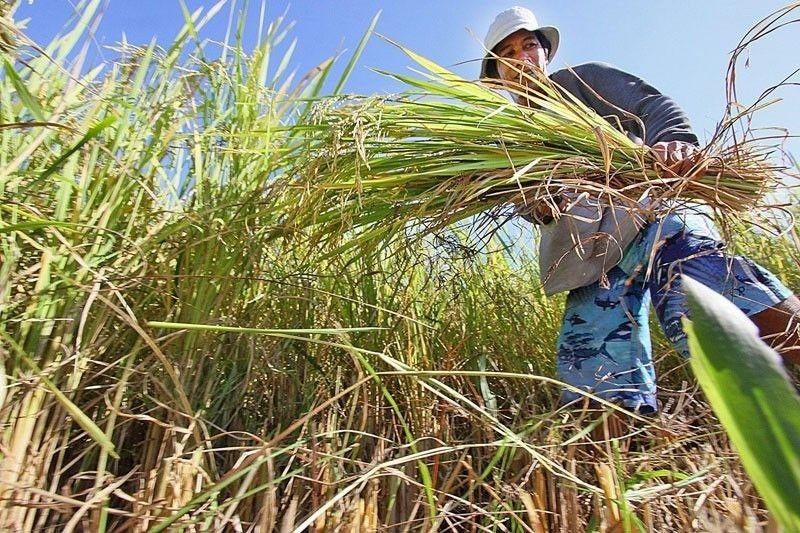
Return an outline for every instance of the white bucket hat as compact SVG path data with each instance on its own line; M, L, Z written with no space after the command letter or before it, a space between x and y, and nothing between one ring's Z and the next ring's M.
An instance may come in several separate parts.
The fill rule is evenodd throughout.
M482 61L480 78L494 78L498 76L496 65L496 59L491 52L502 40L517 31L522 29L541 32L549 42L550 46L547 59L550 61L558 48L560 35L558 29L552 26L540 26L533 12L523 7L515 6L498 14L490 26L484 41L485 49L489 52Z

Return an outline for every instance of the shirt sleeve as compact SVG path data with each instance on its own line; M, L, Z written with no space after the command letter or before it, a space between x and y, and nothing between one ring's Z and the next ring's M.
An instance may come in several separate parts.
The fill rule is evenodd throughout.
M662 141L684 141L698 145L698 140L691 128L687 115L675 101L662 93L640 78L603 63L588 63L575 68L562 70L553 75L553 80L604 117L644 143L649 146Z

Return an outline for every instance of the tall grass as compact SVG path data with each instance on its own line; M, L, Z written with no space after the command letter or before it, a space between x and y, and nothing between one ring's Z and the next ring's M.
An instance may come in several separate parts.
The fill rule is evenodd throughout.
M235 40L215 46L199 38L211 13L190 13L172 46L120 44L113 61L88 69L83 60L99 1L82 3L80 20L41 50L29 45L3 53L0 99L0 351L4 372L0 411L0 527L6 530L162 530L167 528L266 531L361 529L550 531L625 524L659 529L735 523L744 527L764 518L763 509L708 410L677 373L664 381L665 415L644 424L623 442L593 438L584 414L554 410L558 386L551 383L553 348L560 321L561 301L544 297L530 252L507 253L500 233L477 255L463 245L470 239L456 229L409 246L389 246L367 256L352 250L332 257L284 233L286 175L302 149L307 104L321 94L335 63L327 61L306 76L290 74L291 58L273 56L288 32L281 19L265 26L259 46L247 54ZM781 246L789 259L797 250L788 242Z

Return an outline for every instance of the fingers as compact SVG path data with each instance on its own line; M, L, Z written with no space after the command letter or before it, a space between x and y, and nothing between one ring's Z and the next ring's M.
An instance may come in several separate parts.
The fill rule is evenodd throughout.
M702 175L706 172L707 164L702 158L702 154L694 144L682 141L671 141L667 142L660 142L653 145L651 150L657 161L662 166L672 172L679 175L685 175L691 172L694 175Z
M660 142L651 147L652 152L658 162L665 166L668 165L668 149L667 147L668 143Z
M559 195L555 195L548 200L539 200L525 204L524 201L518 201L514 203L515 212L525 220L532 223L544 225L551 223L554 219L556 214L561 212L566 207L567 199Z
M676 174L683 175L689 172L694 165L694 159L693 155L696 151L693 145L686 143L681 143L672 154L672 159L675 160L671 163L670 167Z
M554 218L552 210L545 204L539 203L533 213L533 217L536 224L546 225L552 222Z
M666 166L670 166L682 161L695 152L696 148L692 144L680 141L658 142L651 148L659 161Z

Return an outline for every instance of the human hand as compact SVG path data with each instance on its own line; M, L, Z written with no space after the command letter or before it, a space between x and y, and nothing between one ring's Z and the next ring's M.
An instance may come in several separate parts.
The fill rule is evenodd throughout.
M556 215L565 209L568 200L562 196L556 195L545 199L541 199L527 204L520 200L515 203L515 212L520 216L527 221L535 224L546 225L551 223Z
M666 169L679 175L685 175L691 171L693 176L701 176L705 174L708 164L700 151L694 144L683 141L662 141L654 144L651 149L658 162Z

